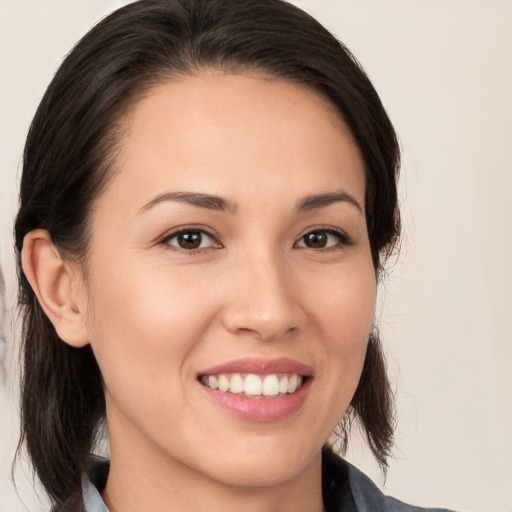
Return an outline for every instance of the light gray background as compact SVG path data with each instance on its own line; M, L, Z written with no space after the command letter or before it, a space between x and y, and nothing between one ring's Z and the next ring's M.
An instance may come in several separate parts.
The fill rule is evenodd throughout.
M362 441L355 439L348 457L383 486L386 492L419 505L441 505L459 510L479 512L512 511L512 345L509 325L512 308L512 100L512 2L508 0L304 0L295 2L320 19L354 51L370 75L400 135L404 152L401 191L405 230L402 254L386 287L382 318L382 327L398 401L400 419L395 454L385 486ZM64 54L95 21L124 2L109 0L0 0L0 184L0 255L6 286L1 301L12 311L16 293L11 231L23 141L30 121L42 93ZM26 511L20 496L30 511L45 510L35 498L26 470L19 471L19 498L10 482L10 465L16 441L16 387L11 313L3 322L3 330L10 343L3 365L9 377L0 390L0 512ZM0 358L7 344L0 342Z

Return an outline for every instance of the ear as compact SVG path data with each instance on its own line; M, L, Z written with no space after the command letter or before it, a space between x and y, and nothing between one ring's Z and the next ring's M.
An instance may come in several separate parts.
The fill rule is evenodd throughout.
M32 288L43 310L53 325L59 337L65 342L75 347L83 347L89 343L86 321L86 304L85 295L78 268L63 260L53 244L47 230L38 229L30 232L25 236L22 249L21 260L24 273Z

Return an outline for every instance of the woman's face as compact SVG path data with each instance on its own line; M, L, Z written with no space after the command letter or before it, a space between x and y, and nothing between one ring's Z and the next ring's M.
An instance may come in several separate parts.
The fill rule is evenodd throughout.
M104 378L113 465L136 460L139 465L185 471L232 485L263 486L288 480L318 463L320 450L348 406L360 377L374 312L376 285L364 213L365 182L363 161L349 131L329 103L307 88L277 80L211 73L177 80L153 88L127 115L116 162L117 172L94 206L87 278L87 293L83 298L90 341Z

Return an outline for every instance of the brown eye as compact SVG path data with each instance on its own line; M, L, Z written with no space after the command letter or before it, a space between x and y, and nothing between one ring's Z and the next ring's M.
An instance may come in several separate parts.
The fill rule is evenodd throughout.
M202 238L202 234L199 232L187 232L185 233L180 233L177 237L177 242L180 247L184 249L196 249L201 246Z
M328 241L328 234L324 231L314 231L305 235L303 238L305 246L311 248L324 248Z
M215 246L213 238L205 232L197 230L185 230L172 234L162 241L168 245L187 251L191 251Z
M344 234L333 229L317 229L307 233L300 238L296 245L299 247L314 249L324 249L339 246L350 245L350 239Z

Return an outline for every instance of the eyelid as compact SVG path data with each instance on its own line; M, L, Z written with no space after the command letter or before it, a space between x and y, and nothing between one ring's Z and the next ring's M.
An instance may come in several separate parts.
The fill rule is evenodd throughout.
M223 247L219 239L219 235L212 229L197 225L186 225L174 228L167 232L158 239L158 244L177 252L192 254L200 252L211 247L186 250L174 245L169 244L169 241L180 234L195 231L207 236L213 241L213 247L219 248ZM339 238L339 244L323 248L312 249L316 251L326 251L334 249L341 246L348 246L353 245L354 241L345 231L338 227L330 225L310 226L303 231L294 244L294 247L309 233L317 231L326 232Z
M348 235L345 231L340 228L330 225L322 225L316 226L309 227L301 233L294 245L295 247L308 233L317 232L326 232L333 235L339 237L339 246L350 246L354 244L353 238ZM313 249L314 251L330 250L338 246L330 246L325 248Z
M172 229L159 238L158 245L162 245L171 250L184 253L191 254L197 253L209 248L211 247L192 249L187 250L170 244L169 241L180 234L190 232L198 232L210 238L218 248L223 247L219 240L219 237L215 231L209 228L203 226L193 225L186 225L184 226L180 226Z

